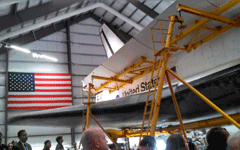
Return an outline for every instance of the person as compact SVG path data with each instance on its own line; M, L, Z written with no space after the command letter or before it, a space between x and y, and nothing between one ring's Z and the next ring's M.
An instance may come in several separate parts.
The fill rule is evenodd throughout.
M64 148L62 144L63 142L64 141L62 136L58 136L56 139L57 143L58 143L55 149L56 150L64 150Z
M13 144L11 143L8 144L8 149L11 150L13 149Z
M81 140L82 146L83 144L83 149L86 150L107 150L109 149L107 143L109 142L106 139L104 134L102 130L98 128L90 128L86 130L85 130L82 135Z
M26 143L27 139L28 141L27 132L24 130L20 130L18 133L19 142L18 142L16 146L17 146L19 150L32 150L32 148L30 144Z
M8 150L8 146L7 146L4 144L2 144L2 133L0 131L0 150Z
M185 138L183 138L183 136L179 134L172 134L172 136L171 134L167 140L166 146L166 150L189 150L188 145L188 144Z
M154 137L150 136L146 136L140 141L139 145L139 148L137 149L142 150L154 150L156 147L156 141Z
M228 150L240 150L240 131L238 131L238 132L231 136L229 138L227 141L227 146L228 144L227 149Z
M12 142L13 148L12 146L12 150L19 150L19 148L17 146L17 140L13 140Z
M43 150L50 150L51 146L51 141L50 140L46 140L44 143L44 147Z
M226 150L227 146L227 140L229 135L228 131L224 128L220 127L215 127L211 129L207 132L206 136L207 142L208 143L207 150L217 150L215 149L222 150Z

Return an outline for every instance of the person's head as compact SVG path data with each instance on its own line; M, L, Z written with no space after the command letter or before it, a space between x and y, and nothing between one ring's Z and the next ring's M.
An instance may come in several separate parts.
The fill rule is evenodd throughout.
M172 134L172 136L171 134L167 140L166 146L166 150L188 150L188 144L184 137L183 136L179 134Z
M154 150L156 146L156 141L154 137L150 136L146 136L140 141L139 148L141 150Z
M62 136L57 136L56 140L58 144L59 143L62 144L63 142L64 141Z
M18 137L21 142L25 143L28 139L27 134L25 130L20 130L18 133Z
M13 140L12 142L13 146L17 146L17 140Z
M229 135L228 131L224 128L219 127L215 127L211 129L207 132L206 137L208 144L208 149L218 149L218 148L222 149L226 149L227 145L227 140Z
M13 144L11 143L8 144L8 149L11 150L12 150L13 146Z
M51 141L50 140L46 140L44 143L44 148L51 148Z
M227 142L227 146L228 144L227 149L228 150L240 150L240 131L238 131L238 132L231 136L229 138Z
M105 136L102 130L98 128L90 128L86 130L85 130L82 135L81 139L81 143L82 143L84 149L87 150L107 150L109 149L107 143L107 139L106 141Z

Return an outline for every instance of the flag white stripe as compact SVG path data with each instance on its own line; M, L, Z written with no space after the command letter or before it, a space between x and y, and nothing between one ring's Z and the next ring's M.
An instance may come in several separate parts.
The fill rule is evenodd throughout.
M71 76L39 76L35 75L35 80L37 78L50 79L71 79Z
M35 84L71 84L71 81L35 81Z
M8 96L9 95L68 95L73 93L70 92L9 92Z
M71 86L63 87L48 87L40 86L42 87L38 86L35 86L35 89L71 89Z
M65 105L70 106L72 106L72 103L37 103L33 104L8 104L8 107L26 107L41 106L67 106Z
M61 97L59 98L8 98L8 101L31 101L35 100L39 101L50 100L57 100L55 101L60 100L72 100L72 98L70 97Z

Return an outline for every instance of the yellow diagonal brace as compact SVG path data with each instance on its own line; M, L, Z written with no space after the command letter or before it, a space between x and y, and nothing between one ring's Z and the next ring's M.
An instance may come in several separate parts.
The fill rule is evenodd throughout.
M181 11L187 12L193 14L203 17L211 19L217 21L224 23L229 24L236 26L239 26L239 21L234 20L227 18L217 15L200 10L186 6L179 4L177 5L177 9L181 9Z
M92 78L104 80L110 81L119 82L125 83L132 84L133 81L131 80L126 80L118 79L113 77L107 78L109 77L104 77L92 75Z
M198 96L202 99L209 105L214 109L221 114L233 124L240 129L240 125L233 119L224 112L218 107L203 95L193 87L185 81L179 76L171 70L167 68L166 70L171 73L171 74L185 85Z
M171 44L177 43L177 42L191 33L197 29L201 27L205 24L211 20L212 19L205 18L203 19L196 24L191 27L182 33L172 40L171 39ZM229 2L220 8L219 9L215 9L213 13L213 14L218 15L219 15L231 8L240 2L239 0L233 0Z
M218 31L206 37L199 41L194 44L193 44L192 48L196 49L196 48L204 43L209 41L210 40L223 33L232 28L234 27L231 25L227 25Z

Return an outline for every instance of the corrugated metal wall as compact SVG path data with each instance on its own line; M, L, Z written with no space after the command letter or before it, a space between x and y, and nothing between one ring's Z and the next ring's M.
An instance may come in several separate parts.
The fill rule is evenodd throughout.
M93 70L107 59L99 34L99 27L102 25L90 18L70 27L71 54L72 64L72 89L73 105L81 105L83 96L82 91L82 85L81 80ZM29 72L33 73L37 72L42 73L69 73L68 64L68 55L66 35L66 30L62 30L39 40L23 46L25 48L27 48L34 52L43 54L57 58L59 62L53 62L48 60L32 58L31 54L24 53L14 50L9 51L9 64L8 68L9 72ZM28 141L35 150L43 148L44 141L48 139L52 141L52 149L55 149L56 144L55 138L59 135L63 135L65 149L71 146L71 128L55 127L44 127L22 126L15 126L7 125L8 137L7 141L8 143L17 138L17 132L22 129L26 130L29 136ZM7 55L3 53L0 57L0 131L5 135L5 99L6 94L5 89L5 74ZM76 142L78 143L80 139L81 128L75 130L76 136ZM8 113L16 113L12 111Z

